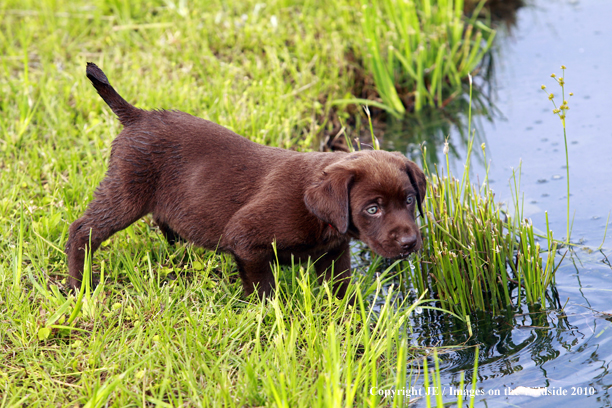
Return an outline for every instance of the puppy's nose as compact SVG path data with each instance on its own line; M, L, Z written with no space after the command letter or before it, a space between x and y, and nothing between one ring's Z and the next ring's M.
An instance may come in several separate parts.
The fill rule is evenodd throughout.
M417 242L417 238L416 234L412 234L408 235L403 235L397 238L397 241L405 253L410 252L415 246Z

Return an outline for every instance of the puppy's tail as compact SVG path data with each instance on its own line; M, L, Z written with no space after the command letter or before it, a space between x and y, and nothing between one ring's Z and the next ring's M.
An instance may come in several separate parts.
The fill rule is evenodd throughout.
M110 84L104 72L96 65L88 61L86 70L86 74L101 97L108 105L117 116L120 122L126 127L140 118L143 112L142 110L135 107L129 103L118 94Z

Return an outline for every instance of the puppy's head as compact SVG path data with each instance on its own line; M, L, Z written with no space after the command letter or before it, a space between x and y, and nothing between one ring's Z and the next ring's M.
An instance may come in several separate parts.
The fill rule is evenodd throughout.
M308 209L321 220L330 224L343 234L349 233L365 243L378 254L387 258L405 258L409 253L419 250L422 245L420 233L415 221L416 208L422 214L421 206L426 190L426 179L424 174L416 165L401 154L382 151L364 151L350 154L344 159L325 168L317 181L305 191L305 202Z

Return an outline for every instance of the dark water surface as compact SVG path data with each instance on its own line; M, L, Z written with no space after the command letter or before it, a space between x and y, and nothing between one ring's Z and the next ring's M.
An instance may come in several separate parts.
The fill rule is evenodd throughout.
M602 251L595 250L602 242L607 217L612 205L612 0L585 0L563 1L537 0L518 11L516 25L497 39L498 52L494 55L493 102L499 113L492 122L483 120L478 135L486 144L487 160L492 163L489 175L498 202L510 202L512 197L509 180L522 161L521 196L524 200L524 216L529 217L537 229L545 230L545 210L549 215L550 225L557 239L563 239L566 234L566 187L565 154L561 121L552 112L553 106L539 86L543 84L560 99L560 89L550 74L561 75L560 65L566 65L566 91L575 93L568 101L567 130L570 162L571 212L575 216L571 241L582 245L572 254L566 257L556 276L559 298L564 309L532 314L525 308L524 315L512 318L484 319L476 325L477 331L469 344L480 343L479 391L476 406L499 407L509 406L530 407L576 406L585 407L612 407L612 376L609 372L612 360L612 227ZM469 338L464 329L430 318L423 312L413 323L422 332L414 334L431 340L414 342L422 344L456 345ZM448 396L451 383L456 387L460 370L470 374L474 359L474 349L446 353L441 358L442 383ZM458 129L451 127L450 140L459 154L450 162L455 175L462 175L465 152ZM526 396L505 395L508 391L517 387L547 387L547 392L562 395ZM472 164L474 176L483 180L485 172L482 160ZM423 398L417 400L416 406L426 406ZM415 381L422 389L422 376ZM442 161L441 150L438 146L438 158ZM444 401L456 400L447 396Z

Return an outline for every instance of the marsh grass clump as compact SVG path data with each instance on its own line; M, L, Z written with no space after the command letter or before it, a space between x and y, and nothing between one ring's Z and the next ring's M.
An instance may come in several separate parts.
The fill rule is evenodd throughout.
M425 106L442 107L464 92L464 81L480 64L491 47L496 32L484 23L476 19L485 1L480 2L469 19L463 15L463 0L362 0L362 25L365 38L365 58L367 67L373 75L376 87L383 103L361 102L383 108L397 117L405 112L407 106L413 106L415 111L419 111Z
M516 208L516 215L512 216L495 202L493 193L486 181L480 189L469 181L469 160L462 180L455 179L447 168L447 176L429 172L429 184L424 206L427 215L423 223L424 248L407 277L420 294L428 290L441 302L443 307L461 316L466 316L478 310L491 312L495 315L501 314L506 308L520 305L524 300L531 305L538 303L544 306L546 290L554 280L555 265L553 261L557 245L552 238L552 232L547 231L547 248L542 248L537 240L531 222L521 218L519 199L513 204ZM549 255L543 264L542 255L545 251Z

